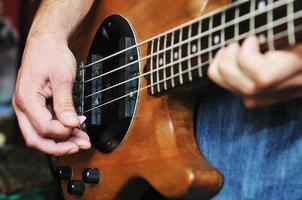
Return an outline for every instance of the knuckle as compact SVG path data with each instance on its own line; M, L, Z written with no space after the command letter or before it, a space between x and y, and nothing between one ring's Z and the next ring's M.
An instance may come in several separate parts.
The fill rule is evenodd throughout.
M16 103L16 99L15 94L12 99L12 105L15 110L16 110L17 106Z
M216 66L211 65L208 69L207 71L207 75L211 78L214 78L215 77L214 68Z
M46 126L39 124L37 127L37 131L40 135L44 137L48 136L49 132L49 128Z
M25 139L25 143L27 147L32 148L36 148L37 144L34 140L30 139Z
M268 74L259 74L259 75L255 77L254 83L259 90L264 89L268 87L272 84L273 80L271 76Z
M25 96L23 92L19 92L21 91L19 90L15 92L14 96L13 101L18 104L23 104Z
M254 86L240 88L240 90L241 94L248 97L255 96L258 92L258 91L255 85L252 85Z
M223 75L231 74L237 66L237 63L233 60L225 57L223 58L219 61L217 66L220 73Z
M69 84L73 83L73 78L69 76L64 76L60 79L60 83L64 85L65 84Z
M61 84L69 84L73 82L74 80L73 76L67 73L56 73L55 76L55 80L56 80Z
M65 100L57 104L56 105L54 109L56 110L54 111L64 111L73 109L74 107L72 100L68 99L65 99Z

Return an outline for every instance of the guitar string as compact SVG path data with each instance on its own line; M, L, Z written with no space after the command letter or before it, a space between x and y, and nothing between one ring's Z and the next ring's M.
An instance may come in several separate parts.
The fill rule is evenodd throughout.
M206 62L208 63L205 63L201 66L197 66L193 67L189 70L190 69L185 70L181 73L175 74L167 79L166 80L162 80L153 84L151 84L137 90L133 91L129 93L119 97L107 102L92 108L84 111L83 113L86 113L99 108L112 103L116 101L124 98L131 95L132 93L132 95L138 92L149 88L164 81L169 80L180 75L184 74L199 68L200 67L204 67L202 66L207 65L210 63ZM284 34L281 36L281 34L278 36L281 37L283 37L287 35L287 31L283 31ZM298 30L301 31L302 31L302 26L297 26L299 27Z
M129 96L133 96L132 95L148 88L154 86L163 82L164 81L170 80L174 78L175 77L182 75L197 69L200 67L203 68L204 66L208 66L210 64L209 61L207 61L200 66L198 65L195 66L190 69L185 70L180 73L178 73L152 84L145 86L134 91L132 91L122 96L116 98L104 103L84 111L83 113L86 113L91 111L102 107L109 104L114 103L114 102ZM275 35L274 40L282 38L288 34L288 33L287 29L286 31L283 31ZM300 25L295 28L295 33L302 31L302 25ZM261 44L265 43L265 42L269 40L263 40Z
M106 91L110 89L114 88L123 84L125 84L134 80L158 71L166 69L169 66L171 66L182 62L197 56L201 56L200 55L209 53L209 52L221 47L223 47L220 45L216 45L211 47L185 57L180 59L176 61L171 62L167 64L155 69L139 75L140 76L133 77L124 81L108 87L104 89L93 93L83 97L77 99L80 100L81 100L95 95ZM273 27L270 28L273 28L279 26L285 23L291 16L285 16L287 17L280 18L280 19L273 22ZM269 29L268 24L266 24L254 30L254 31L261 32L265 31L268 27ZM228 39L230 40L225 41L225 43L229 43L235 40L231 39ZM299 14L298 17L296 16L292 16L294 21L295 17L296 18L299 18ZM300 12L295 13L296 15L300 13L301 15L302 13L302 11L298 11ZM250 34L248 31L247 33L243 33L246 34Z
M227 10L245 3L252 0L241 0L243 1L238 1L229 5L227 5L221 8L208 13L202 16L192 20L188 22L174 28L162 33L152 37L137 44L130 47L124 49L108 56L104 58L98 60L78 68L78 70L82 70L86 68L90 67L98 63L111 58L120 54L124 53L129 50L135 48L136 48L147 43L160 37L173 32L181 29L189 25L199 21L212 15L218 14L220 12ZM287 0L290 1L296 1L294 0Z
M205 36L208 36L214 33L214 32L223 30L223 29L231 26L244 21L252 17L256 17L266 12L285 5L288 3L280 2L276 2L273 4L271 4L266 7L266 9L256 10L255 11L239 17L229 22L213 28L213 29L206 31L187 39L172 45L161 50L148 55L144 57L134 61L118 67L114 69L97 76L91 78L78 83L79 84L83 84L94 80L105 76L115 72L123 69L127 67L140 62L147 59L160 54L177 47L181 47L181 45L186 44L190 42L198 39ZM292 2L295 0L288 0Z

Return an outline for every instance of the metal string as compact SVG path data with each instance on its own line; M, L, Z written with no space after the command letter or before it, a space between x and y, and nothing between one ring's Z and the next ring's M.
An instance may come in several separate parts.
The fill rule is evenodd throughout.
M86 113L96 109L112 103L116 101L124 98L128 96L132 96L134 94L153 86L161 83L165 81L173 79L173 78L189 72L199 68L200 67L208 66L210 64L209 61L207 61L200 66L198 65L195 66L190 69L185 70L180 73L174 74L171 76L165 79L159 81L152 84L147 85L134 91L133 91L121 96L99 105L86 110L83 112ZM275 35L273 39L270 40L273 40L279 39L285 36L287 36L288 32L287 30L285 31L283 31ZM300 25L295 28L295 33L298 32L302 31L302 25ZM247 33L240 36L239 37L240 39L244 39L249 33ZM262 41L261 44L263 44L269 40L266 39ZM217 48L221 48L222 46L221 44L220 46L216 46ZM301 17L301 13L300 11L300 15ZM273 25L272 27L274 27Z
M151 70L147 72L131 78L124 81L108 87L99 91L93 93L80 98L77 100L81 100L95 95L106 91L121 85L132 81L155 72L165 69L170 66L177 64L190 59L194 57L202 55L221 47L225 46L223 45L220 44L216 45L198 52L182 58L178 60L174 61L155 69L151 69ZM302 16L302 11L300 11L296 13L279 19L275 21L257 28L258 29L253 30L261 33L261 32L274 27L279 26L287 22L288 18L293 17L293 20ZM243 38L249 35L250 33L248 32L243 34L242 34L239 39L243 37ZM233 39L228 39L230 40L225 41L225 43L229 43L233 41ZM292 16L295 15L297 16Z
M163 53L176 47L179 47L184 44L187 44L192 41L200 38L204 36L208 36L215 32L239 23L250 18L251 17L255 17L264 13L287 4L289 2L293 2L295 0L288 0L288 2L284 2L279 1L269 5L264 9L257 10L253 12L239 17L231 21L216 27L212 29L199 34L182 41L165 48L161 50L139 59L116 68L110 71L106 72L102 74L80 82L80 84L83 84L94 80L103 77L112 73L123 69L134 64L135 64L152 57L161 53ZM121 51L104 58L99 60L92 63L90 63L94 65L108 59L120 54L120 52L124 52L126 50L125 49ZM143 45L141 43L135 46L129 47L129 49ZM91 65L90 64L80 68L82 69L86 68L93 65ZM161 37L156 36L155 39L159 39Z
M207 14L195 19L183 24L179 26L162 33L148 39L130 47L124 49L113 54L98 60L78 68L78 70L82 70L109 59L120 54L124 53L129 50L135 48L136 48L160 37L173 32L181 29L202 19L207 17L218 13L237 6L246 2L251 1L249 0L243 0L231 4L219 9L213 11ZM293 0L289 0L291 1Z

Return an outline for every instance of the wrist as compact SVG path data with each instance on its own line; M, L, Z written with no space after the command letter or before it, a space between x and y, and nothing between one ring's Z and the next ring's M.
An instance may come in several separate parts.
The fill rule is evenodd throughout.
M63 34L58 33L60 32L43 31L39 31L31 30L28 35L27 39L27 43L30 43L35 41L39 41L39 42L43 41L42 44L44 43L51 42L55 42L56 44L60 44L68 46L68 38Z

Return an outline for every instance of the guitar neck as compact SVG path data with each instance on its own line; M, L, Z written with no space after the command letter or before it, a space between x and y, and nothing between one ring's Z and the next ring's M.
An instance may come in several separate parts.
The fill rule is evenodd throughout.
M302 39L302 5L300 0L242 0L194 20L160 35L148 43L148 53L149 58L146 67L147 74L146 78L149 86L148 90L150 95L160 95L175 88L186 85L200 79L206 78L206 72L207 68L220 48L234 42L241 42L251 35L256 35L259 39L262 51L286 48L298 44Z

